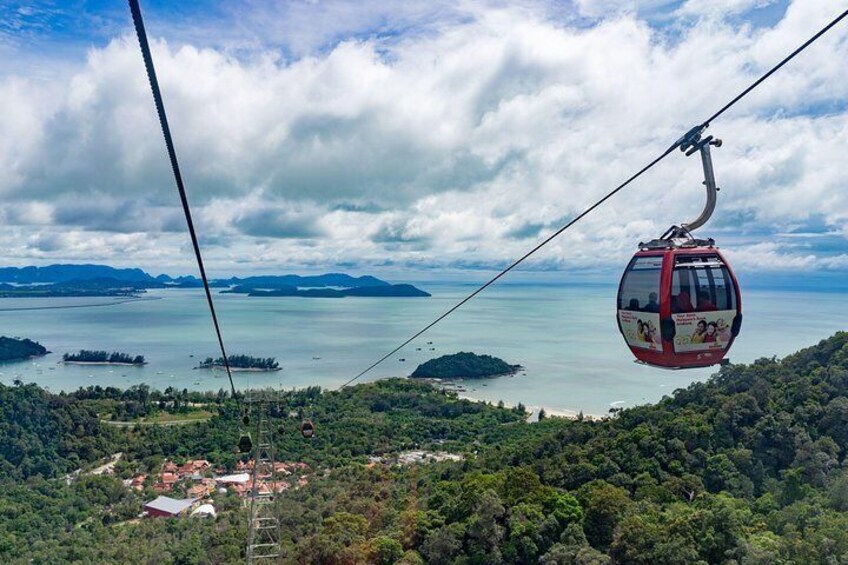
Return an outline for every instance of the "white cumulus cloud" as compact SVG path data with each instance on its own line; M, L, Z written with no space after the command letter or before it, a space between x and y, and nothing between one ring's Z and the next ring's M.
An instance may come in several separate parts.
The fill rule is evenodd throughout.
M210 262L221 270L252 264L259 270L342 265L398 265L421 268L499 266L519 255L658 154L688 128L702 120L844 8L835 0L795 0L773 26L748 25L738 14L770 4L764 0L727 0L721 9L701 9L693 3L634 2L614 11L599 0L580 0L575 14L598 19L588 26L539 5L514 6L468 2L456 10L409 7L397 15L374 8L335 29L338 40L324 50L328 37L295 37L285 50L251 41L248 56L203 40L164 41L151 29L154 56L184 175ZM147 261L153 271L192 265L176 193L135 38L125 34L90 52L77 68L46 81L18 73L0 78L0 216L8 226L0 238L7 263L76 259ZM845 269L845 253L838 245L848 235L848 173L842 163L848 140L848 81L844 81L848 26L839 26L710 127L726 144L713 152L721 194L714 222L705 229L751 269ZM530 268L591 268L619 266L640 242L698 214L703 201L699 160L676 153L539 254ZM791 248L792 232L832 233L827 247ZM375 17L393 34L359 33ZM644 14L662 8L669 12L663 25L647 21ZM248 14L267 19L280 5L263 5ZM318 21L339 5L315 5Z

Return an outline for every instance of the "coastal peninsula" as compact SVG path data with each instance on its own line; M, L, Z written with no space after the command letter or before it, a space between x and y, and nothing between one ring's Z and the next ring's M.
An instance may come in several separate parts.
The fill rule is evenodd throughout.
M143 355L131 355L119 352L113 352L111 353L104 351L81 350L76 353L65 353L63 356L63 362L67 364L92 364L115 365L140 366L147 364Z
M93 297L137 297L145 293L151 286L144 283L125 281L107 278L85 280L78 280L49 284L31 284L15 285L0 283L0 298L48 298Z
M445 355L428 361L418 366L411 375L412 378L453 379L481 379L514 374L523 368L519 365L512 365L499 358L488 355L480 355L470 352L460 352L455 354Z
M34 357L46 355L49 351L39 343L28 339L22 339L0 336L0 362L25 360Z

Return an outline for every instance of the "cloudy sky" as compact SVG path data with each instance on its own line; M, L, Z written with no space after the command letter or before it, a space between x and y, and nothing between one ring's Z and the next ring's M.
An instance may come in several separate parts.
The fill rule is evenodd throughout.
M168 114L207 260L214 274L328 270L385 273L471 273L503 266L643 165L848 6L844 0L575 0L571 2L470 0L444 1L206 0L182 3L142 0ZM153 272L194 273L189 242L128 10L123 1L0 2L0 264L17 265L80 261L139 266ZM844 22L710 128L725 144L713 153L720 191L717 213L700 235L714 237L742 271L844 274L848 266L848 22ZM527 263L528 271L613 272L621 268L637 243L698 215L704 200L699 160L676 153Z

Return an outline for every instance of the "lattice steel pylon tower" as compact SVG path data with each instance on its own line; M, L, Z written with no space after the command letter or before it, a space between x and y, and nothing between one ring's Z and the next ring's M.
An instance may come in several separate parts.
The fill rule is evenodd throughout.
M270 407L276 400L274 391L261 391L252 393L247 400L256 423L253 453L253 464L249 505L249 526L247 550L247 564L274 562L281 557L280 538L280 521L276 511L277 481L275 466L275 452L273 440L273 433L270 423Z

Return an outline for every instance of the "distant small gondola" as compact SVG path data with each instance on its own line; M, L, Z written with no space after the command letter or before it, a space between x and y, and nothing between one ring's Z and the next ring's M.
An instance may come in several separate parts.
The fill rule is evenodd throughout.
M252 449L252 439L250 433L242 433L240 437L237 445L240 453L250 453Z
M307 439L310 439L314 437L315 429L313 422L309 418L301 423L300 429L302 436Z
M249 432L243 432L240 436L239 440L237 445L240 453L249 453L252 449L252 438ZM250 424L250 417L245 413L242 417L242 424L247 428Z

